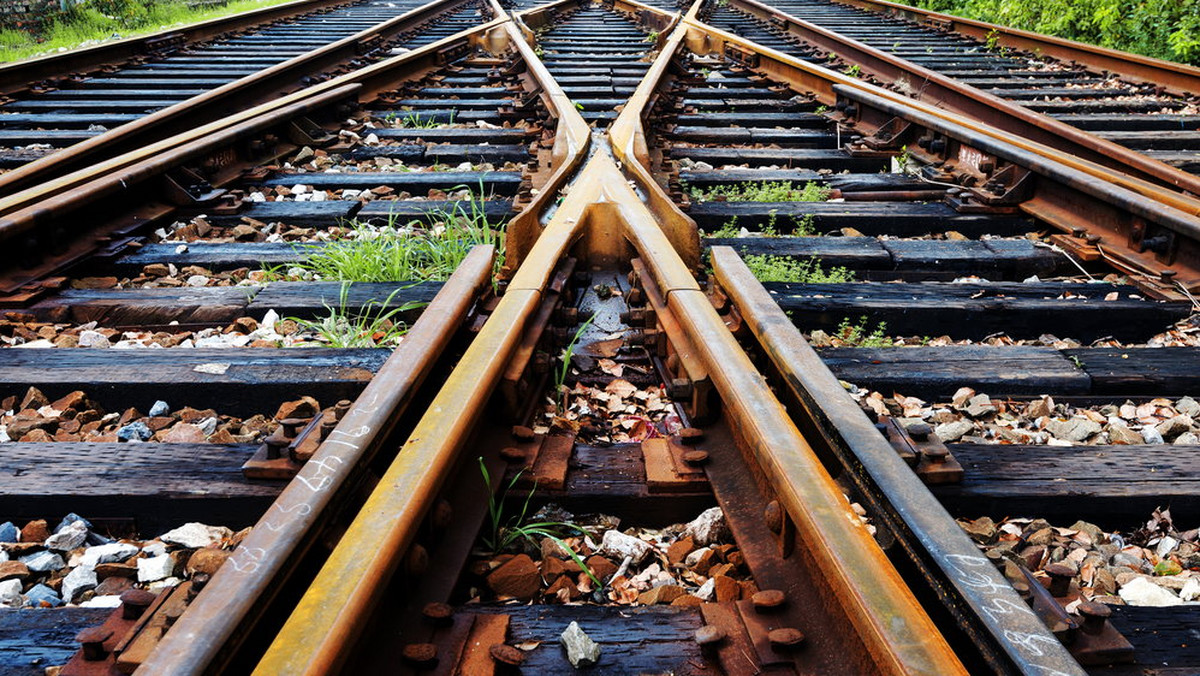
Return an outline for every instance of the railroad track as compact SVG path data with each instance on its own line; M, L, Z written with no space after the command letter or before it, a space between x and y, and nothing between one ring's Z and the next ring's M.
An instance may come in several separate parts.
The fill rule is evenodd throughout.
M0 89L5 95L0 114L0 193L10 196L13 192L61 177L74 169L84 169L120 153L217 120L402 50L420 47L474 25L492 8L476 3L451 2L435 3L366 0L348 3L291 3L287 14L281 10L251 13L251 18L217 20L206 30L170 31L139 40L121 50L105 45L63 57L51 57L13 64L0 69Z
M170 159L148 150L110 157L115 173L79 179L5 215L0 236L42 256L31 268L6 270L2 349L8 463L0 505L22 526L0 585L8 602L100 606L16 614L20 632L80 633L78 654L49 638L44 657L70 674L112 669L142 673L562 673L594 661L597 672L752 673L1136 673L1164 661L1186 672L1196 661L1174 643L1190 620L1175 611L1089 602L1167 591L1148 574L1185 580L1194 500L1188 477L1195 341L1194 218L1182 197L953 116L705 24L696 5L683 16L628 0L605 6L568 0L508 14L497 5L472 28L329 80L200 134L164 139ZM1090 224L1174 238L1167 253L1131 247ZM339 282L374 256L388 263L368 281ZM1105 532L1134 529L1166 501L1173 511L1120 541ZM1175 476L1164 485L1122 464ZM1097 481L1096 457L1112 460Z

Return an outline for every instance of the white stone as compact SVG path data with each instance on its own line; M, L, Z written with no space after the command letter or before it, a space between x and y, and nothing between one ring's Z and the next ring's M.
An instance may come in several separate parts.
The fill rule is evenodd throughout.
M169 577L164 579L149 583L146 588L152 590L157 590L172 587L179 585L182 581L179 577Z
M189 277L186 281L186 285L193 287L205 287L209 282L209 278L203 275L196 274Z
M0 582L0 604L9 606L18 607L23 604L22 590L23 586L19 579L11 579Z
M1162 607L1179 605L1183 603L1182 599L1169 591L1139 576L1122 586L1118 594L1128 605Z
M149 557L159 556L167 553L167 547L165 543L156 540L143 545L142 550L145 555Z
M702 584L694 595L703 600L712 600L715 593L715 578L709 578L703 585Z
M1186 602L1195 601L1200 598L1200 578L1192 577L1186 581L1184 586L1179 593L1181 600Z
M1141 429L1141 433L1144 441L1147 444L1163 444L1165 442L1161 434L1154 427L1146 426Z
M96 331L87 330L80 333L78 337L78 346L86 348L106 348L110 346L110 341L105 335Z
M79 604L80 607L91 608L116 608L121 606L120 595L104 595L95 597Z
M713 507L702 513L685 527L685 535L691 536L695 544L702 547L716 543L728 537L729 530L720 507Z
M69 551L83 545L87 537L88 533L87 527L82 523L77 521L69 524L58 532L49 536L43 545L48 549L60 551Z
M138 553L139 549L136 545L118 542L90 547L85 550L80 560L80 565L91 567L104 563L121 562Z
M591 639L579 626L577 622L572 621L560 636L560 641L566 650L569 661L574 668L593 666L599 661L601 651L600 646Z
M196 522L190 522L162 535L159 539L167 543L194 549L208 546L232 535L232 531L227 528L210 526Z
M604 533L598 553L602 556L622 561L626 557L631 557L634 564L638 564L654 551L650 544L635 537L626 535L616 530L609 530Z
M148 558L137 559L138 582L151 582L161 580L172 575L175 567L175 561L170 555L164 554L164 555Z
M63 601L69 603L73 601L76 595L85 591L92 589L99 583L95 571L91 568L81 566L72 570L62 581L61 594Z
M959 420L936 425L934 432L942 442L951 442L959 440L961 437L974 431L974 425L970 422Z

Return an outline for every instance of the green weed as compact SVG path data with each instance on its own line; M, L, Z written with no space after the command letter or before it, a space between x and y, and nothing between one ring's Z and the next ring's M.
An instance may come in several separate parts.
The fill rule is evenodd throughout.
M862 315L856 323L852 323L849 318L844 319L839 325L833 337L837 338L849 347L866 347L870 348L885 347L894 347L894 341L886 335L886 322L880 322L873 328L868 328L868 318Z
M497 267L503 266L504 227L490 224L484 210L485 200L473 196L465 206L460 203L451 208L432 212L426 216L426 222L412 221L404 227L396 227L394 218L387 226L380 228L356 222L350 223L354 230L350 238L318 246L310 246L311 253L297 267L313 272L319 279L361 282L444 280L449 277L475 245L494 245L497 250Z
M526 522L529 506L536 488L536 483L525 496L520 513L506 519L503 510L504 502L521 477L523 470L517 472L498 497L491 490L491 477L481 456L478 461L485 485L488 489L488 518L487 531L481 538L484 545L494 553L498 553L523 539L536 546L540 545L536 538L550 539L569 555L572 559L591 579L598 589L605 587L573 549L565 544L558 533L573 531L582 535L587 533L580 527L571 523L550 521Z
M744 258L745 263L758 280L764 282L816 283L847 283L855 280L854 272L844 267L834 267L827 270L823 269L817 259L797 259L785 256L759 255L751 255Z
M397 319L399 315L424 306L424 302L408 302L389 309L392 301L404 288L395 289L382 303L373 299L357 310L348 309L348 295L351 283L343 283L340 290L339 305L335 308L325 304L328 315L315 319L290 318L303 330L310 331L317 335L316 343L332 348L358 348L397 345L407 332L408 327Z
M761 182L746 182L738 184L719 185L704 189L693 187L688 188L688 193L693 200L702 202L711 201L744 202L818 202L827 200L830 193L828 189L815 182L809 182L798 188L790 181L765 181Z

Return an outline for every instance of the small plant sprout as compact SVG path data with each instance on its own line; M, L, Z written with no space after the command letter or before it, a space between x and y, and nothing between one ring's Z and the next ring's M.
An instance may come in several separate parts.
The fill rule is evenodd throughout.
M861 66L858 64L853 64L844 69L844 73L849 76L856 78L860 77L861 73Z
M560 356L561 366L559 370L555 375L555 392L561 397L560 404L560 409L565 409L566 405L566 382L575 348L580 339L595 319L596 315L594 314L580 325L573 337Z
M895 173L903 174L907 173L912 162L912 156L906 145L901 147L900 152L894 157L895 167Z
M644 40L645 42L654 43L658 42L659 36L659 32L655 31L649 33Z
M839 325L833 337L839 339L845 346L873 348L894 346L894 341L886 335L886 322L880 322L873 328L868 328L868 318L861 315L857 323L852 323L849 318L844 319Z
M573 531L579 534L587 534L582 528L574 524L552 521L526 522L529 507L536 488L536 482L526 495L519 513L506 519L504 512L504 503L520 479L523 470L518 471L503 489L499 497L491 491L492 479L484 461L481 456L478 460L481 474L488 491L488 521L485 532L481 539L484 546L494 553L500 552L521 540L525 540L536 546L541 544L535 538L550 539L586 573L598 589L603 589L603 585L577 553L562 540L559 534L565 531Z

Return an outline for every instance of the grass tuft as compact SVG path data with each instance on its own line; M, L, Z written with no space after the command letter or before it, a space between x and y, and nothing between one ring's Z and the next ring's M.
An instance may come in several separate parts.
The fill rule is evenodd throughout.
M444 281L450 277L475 244L494 245L497 249L497 269L503 264L504 246L503 227L489 223L484 210L484 200L472 197L467 206L460 205L428 214L426 222L414 221L398 228L393 221L382 228L355 222L350 238L313 248L313 253L297 266L311 272L319 279L358 282L417 281Z

